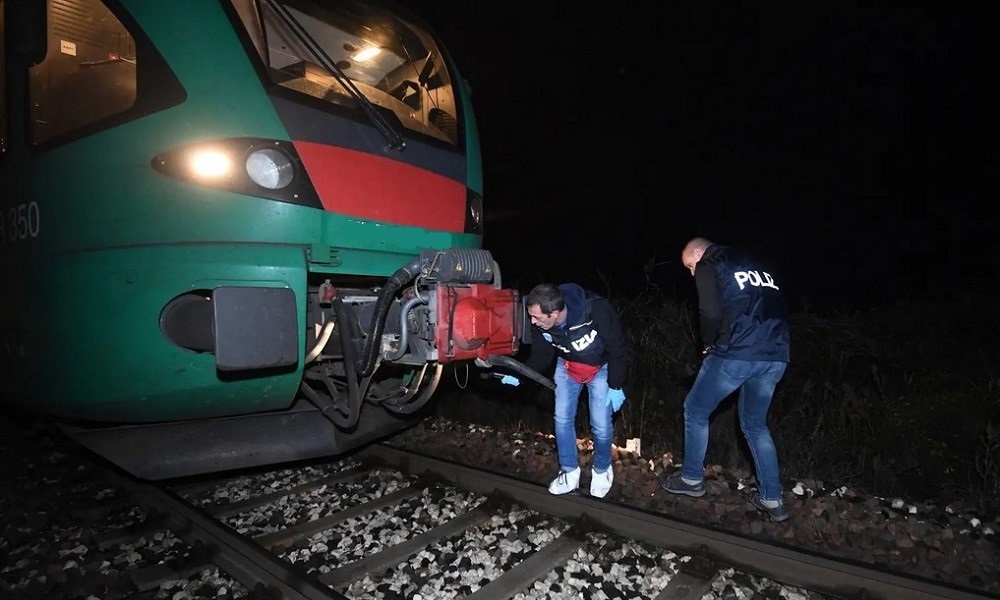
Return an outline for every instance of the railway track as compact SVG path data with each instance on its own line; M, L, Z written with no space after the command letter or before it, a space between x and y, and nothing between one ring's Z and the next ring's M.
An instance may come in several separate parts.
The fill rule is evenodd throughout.
M169 482L169 486L143 483L67 449L54 448L46 485L35 487L23 476L23 523L13 528L6 523L0 552L6 566L0 579L0 597L9 598L336 598L723 598L784 597L817 598L984 599L992 596L916 578L911 578L682 522L581 495L553 497L542 486L378 444L345 459L325 464L285 466L235 477ZM45 540L51 564L34 563L21 544L28 540ZM30 510L61 506L46 524ZM3 504L5 513L18 501L7 494Z

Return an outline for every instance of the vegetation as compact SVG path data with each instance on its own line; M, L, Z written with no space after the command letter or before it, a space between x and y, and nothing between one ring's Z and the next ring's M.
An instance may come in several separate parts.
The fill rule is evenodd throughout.
M864 489L873 494L948 502L967 501L989 515L1000 512L1000 310L988 297L969 293L936 305L904 300L884 309L818 315L807 311L792 314L792 362L778 387L769 416L785 482L806 478ZM655 458L671 451L679 463L683 449L683 401L701 362L696 309L691 300L679 300L654 290L629 299L615 299L631 342L627 402L616 418L616 443L623 446L628 438L641 438L642 455ZM499 426L551 431L551 391L531 382L512 389L491 378L470 381L443 394L460 400L433 403L440 416ZM752 462L738 426L734 393L713 416L707 462L752 472ZM581 436L589 435L585 407L579 411L578 430Z

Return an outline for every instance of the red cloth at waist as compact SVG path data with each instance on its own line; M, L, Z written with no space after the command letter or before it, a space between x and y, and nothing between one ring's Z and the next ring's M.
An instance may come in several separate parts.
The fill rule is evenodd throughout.
M564 360L567 371L574 380L582 384L589 383L601 369L603 365L592 365L580 362L576 362Z

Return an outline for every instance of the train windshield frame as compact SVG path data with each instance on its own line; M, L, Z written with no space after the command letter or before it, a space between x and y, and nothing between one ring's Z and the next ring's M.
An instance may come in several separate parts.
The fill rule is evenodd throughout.
M374 2L349 0L324 4L311 0L230 0L271 82L275 84L336 106L358 109L369 103L392 113L404 128L455 146L459 143L456 91L443 53L429 30Z

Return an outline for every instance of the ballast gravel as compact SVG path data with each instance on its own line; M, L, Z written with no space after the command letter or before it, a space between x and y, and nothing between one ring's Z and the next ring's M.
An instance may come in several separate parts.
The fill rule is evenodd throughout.
M342 521L285 549L280 556L311 573L322 574L409 539L475 509L488 511L476 526L430 546L385 571L358 579L339 590L350 598L428 600L466 597L568 531L568 524L525 509L497 510L475 494L449 489L383 469L324 483L301 493L283 493L357 468L358 463L347 460L320 466L282 468L232 479L187 494L188 499L207 509L273 493L268 503L225 517L229 525L244 535L262 535L305 521L316 520L412 486L420 486L420 492L399 505ZM202 551L156 526L155 519L91 478L87 468L60 441L39 428L9 426L0 437L0 466L4 483L0 499L0 599L113 600L128 598L213 599L252 598L256 595L213 566L160 582L157 588L137 594L130 577L138 568L184 560ZM738 499L743 479L719 470L709 482L710 493L703 499L662 498L671 504L650 502L657 490L646 486L647 472L655 462L615 450L616 484L608 501L632 503L644 509L677 510L689 518L700 515L717 526L735 521L738 531L788 542L788 535L820 530L823 515L839 506L854 507L861 534L890 521L894 552L907 552L908 546L897 539L939 539L940 553L957 540L969 552L954 556L954 563L938 560L937 567L958 566L954 572L978 580L978 573L996 573L996 519L966 519L959 513L943 517L956 528L951 534L922 518L915 504L897 500L860 501L846 488L820 492L814 482L798 481L792 491L794 524L769 524L744 509ZM687 557L589 531L582 546L564 563L515 597L520 599L653 598L670 580ZM553 458L551 437L429 420L398 438L401 446L432 449L435 455L543 481ZM701 600L773 598L818 600L818 595L739 572L724 569ZM117 539L106 532L134 528L137 533ZM836 532L839 523L825 520L825 526ZM854 549L871 552L872 542ZM918 558L928 552L903 555Z

